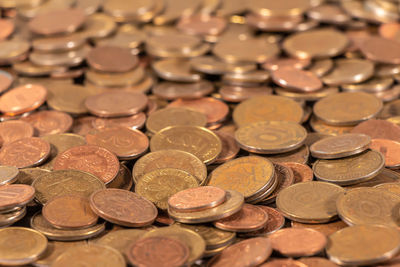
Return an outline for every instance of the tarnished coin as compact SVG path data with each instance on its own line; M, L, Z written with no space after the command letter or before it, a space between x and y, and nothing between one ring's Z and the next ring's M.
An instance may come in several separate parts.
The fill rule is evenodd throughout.
M400 196L400 183L385 183L374 186L373 187L389 191L390 192L396 194Z
M340 265L370 265L383 262L397 254L400 249L400 234L398 230L394 228L380 225L359 225L357 226L348 227L338 231L330 236L328 244L326 248L326 252L330 260Z
M8 227L6 228L0 229L0 239L4 241L0 243L0 264L5 265L23 265L32 263L36 261L45 251L47 247L48 242L45 236L37 231L28 228L22 227Z
M337 220L332 222L315 224L302 223L294 221L291 221L291 227L294 228L308 228L316 230L326 235L327 236L329 236L337 231L347 227L349 226L346 223L341 220Z
M268 238L271 240L272 248L280 253L285 256L290 257L311 256L316 254L323 250L327 244L327 237L323 234L317 231L312 229L302 228L285 228L271 234Z
M304 142L307 136L307 131L300 125L294 122L286 121L262 121L248 124L239 128L235 133L235 138L241 148L254 153L267 154L272 154L286 152L294 150L300 147Z
M335 65L332 71L322 77L323 84L332 85L338 85L347 84L360 83L365 81L373 76L374 72L374 65L371 61L363 59L337 59L334 63Z
M329 183L312 181L310 182L298 183L290 186L282 190L278 195L276 199L276 204L279 211L286 217L294 221L308 223L318 223L327 222L337 217L336 200L344 190L342 187Z
M206 80L202 80L198 82L189 83L167 82L165 81L157 83L152 89L153 94L163 99L169 100L173 100L181 98L184 99L192 99L204 97L214 91L214 87L212 83Z
M165 128L153 136L150 141L150 147L151 151L156 151L168 149L173 149L185 151L191 153L196 156L206 164L212 163L217 157L221 151L222 147L220 139L211 131L203 127L191 126L174 126Z
M146 121L146 114L142 112L141 112L131 116L120 117L110 118L97 118L92 121L92 125L93 124L95 128L103 128L119 126L127 127L131 129L141 129L144 125Z
M44 254L42 254L38 260L33 263L37 266L51 266L55 259L63 253L70 248L87 244L86 240L84 241L60 242L58 241L49 241L48 244L47 248Z
M341 185L349 185L359 183L363 181L369 180L376 176L384 167L385 162L384 157L381 153L373 150L368 150L360 154L344 158L328 160L319 160L314 163L313 168L314 174L318 180L329 182Z
M4 212L0 213L0 227L6 227L10 226L15 223L19 221L26 215L27 211L26 207L21 207L23 208L14 208L11 210L7 212Z
M310 120L309 123L312 129L316 132L320 134L330 135L334 135L335 136L343 134L350 133L354 127L352 126L346 126L330 125L325 123L317 118L313 115Z
M262 63L262 68L263 68L270 71L274 71L280 69L278 68L292 67L299 70L304 69L310 65L312 61L308 58L276 58L266 61L263 65Z
M8 143L24 138L31 137L34 135L34 130L32 126L28 123L18 120L11 120L9 121L5 121L0 123L0 136L5 144Z
M28 116L21 118L21 120L30 124L35 129L35 134L39 136L43 136L51 134L56 134L68 132L72 128L73 121L72 117L66 113L58 111L50 110L46 110L42 111L39 111L28 115Z
M362 134L345 134L338 136L325 138L316 142L310 146L310 151L312 156L316 158L327 159L331 159L347 157L353 155L361 153L367 149L370 145L371 139L369 136Z
M223 85L219 90L219 95L220 93L222 99L229 102L241 102L250 98L252 98L258 96L271 95L272 93L272 88L265 86L254 86L250 87L228 85Z
M313 179L313 172L311 168L307 165L295 162L284 162L280 164L290 168L292 171L294 175L294 183L298 183L312 181Z
M301 122L304 112L300 105L294 101L285 97L270 95L272 96L261 96L248 99L239 104L234 110L233 115L233 119L236 125L241 126L255 122L270 120L278 120L286 121Z
M97 215L110 222L128 227L140 227L152 224L157 215L157 209L151 202L130 191L119 189L103 189L105 190L100 190L92 194L90 198L90 206Z
M177 267L181 266L185 264L189 257L189 249L187 245L178 240L173 238L163 237L149 237L140 240L133 244L129 249L127 256L129 261L132 265L141 266L154 266Z
M340 196L337 200L337 208L339 216L349 225L370 224L379 224L397 227L400 223L400 217L398 212L396 209L400 204L400 196L397 195L388 191L377 188L369 188L365 187L363 188L355 188L347 191Z
M87 62L91 68L99 71L110 72L126 72L132 70L140 63L137 57L131 53L129 49L120 47L112 46L97 46L90 51L87 56Z
M328 96L318 101L314 106L313 110L315 115L324 122L331 125L354 125L363 121L376 117L382 108L382 101L376 97L367 93L359 92L346 92L344 93L340 93Z
M87 198L79 196L59 196L48 201L43 207L42 212L43 216L50 224L56 228L67 229L75 229L86 228L95 225L98 219L97 215L91 210L89 202Z
M378 151L383 154L383 155L385 159L385 167L390 168L396 169L400 167L400 160L399 156L400 152L400 143L392 140L386 139L372 139L369 147L374 150Z
M0 151L0 164L10 166L14 166L18 168L23 168L35 166L39 165L46 160L50 153L50 144L46 141L42 139L35 137L28 137L11 142L3 146Z
M73 147L59 154L56 158L53 166L54 170L65 170L69 169L85 171L90 173L96 176L106 184L111 182L117 175L119 170L119 162L117 158L113 153L106 149L98 146L90 145L86 145L80 146Z
M246 237L267 236L274 232L275 232L283 227L285 223L285 219L283 215L280 212L273 208L266 206L258 205L257 207L261 208L268 215L268 219L266 224L263 228L259 230L246 233L243 235Z
M214 133L218 136L221 141L222 145L222 149L220 154L218 156L214 163L223 163L236 157L236 156L239 152L240 148L236 142L236 141L232 135L228 133L221 131L215 131Z
M170 58L162 59L153 63L152 66L157 75L162 78L169 81L182 82L199 82L203 76L201 74L197 73L192 70L190 65L190 61L184 59Z
M369 136L373 139L386 139L393 140L397 142L400 142L400 126L385 120L381 120L371 119L356 125L351 131L351 133L356 133L365 134Z
M380 62L378 63L399 64L400 62L400 55L399 51L400 45L399 43L393 40L388 39L377 36L371 36L367 37L363 42L359 44L359 48L363 55L367 58L373 61Z
M0 211L6 211L12 209L16 207L22 207L32 201L35 195L35 190L32 186L20 184L12 184L10 185L5 185L0 187Z
M18 178L19 171L18 168L11 166L0 166L0 186L10 184L15 182Z
M308 146L304 145L301 146L301 147L295 150L289 152L276 154L264 155L264 157L265 157L274 163L296 162L303 164L305 164L308 162L310 154Z
M294 175L292 170L288 167L280 164L274 163L275 173L277 176L277 184L275 188L272 193L268 194L268 196L263 198L260 202L267 203L269 203L275 201L276 197L279 193L281 191L294 183Z
M315 74L311 72L298 69L291 67L283 67L272 71L272 78L275 83L281 86L290 90L301 92L313 92L321 89L323 85L321 81Z
M132 178L132 174L130 170L123 164L122 165L121 163L119 172L117 176L111 183L107 184L106 188L111 188L122 189L130 191L134 183L133 179Z

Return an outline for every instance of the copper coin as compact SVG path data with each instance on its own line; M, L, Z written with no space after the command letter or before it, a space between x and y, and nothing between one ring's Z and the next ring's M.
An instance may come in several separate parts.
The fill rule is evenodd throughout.
M134 243L129 249L127 253L127 257L129 261L133 266L160 267L176 267L183 266L187 261L189 257L190 253L188 246L177 239L165 237L157 236L155 237L150 237L142 239Z
M211 16L205 13L201 14L189 16L183 16L179 21L176 26L178 29L187 34L194 35L218 35L227 27L227 22L224 18L220 17Z
M111 90L113 91L104 92L96 95L90 96L85 100L85 105L90 112L95 115L101 117L112 117L127 116L135 114L143 110L147 105L148 100L147 100L146 94L122 90ZM1 97L0 99L0 105L1 103Z
M360 50L366 58L380 63L395 64L400 64L400 43L396 41L388 39L383 38L378 36L370 36L365 38L363 42L359 44Z
M386 139L393 140L399 142L400 142L400 126L397 125L393 123L383 120L370 119L370 120L363 122L359 124L351 130L351 133L358 133L365 134L369 136L373 139Z
M147 151L149 145L149 141L146 135L140 131L131 129L126 127L116 126L117 127L102 128L89 132L86 136L87 144L92 145L103 147L107 149L112 152L120 159L126 160L135 158L143 154Z
M212 83L208 81L202 80L203 81L192 83L186 83L166 82L162 82L158 83L154 86L152 90L153 94L163 99L174 100L179 98L188 99L200 98L205 96L211 93L215 89Z
M154 220L158 223L165 225L171 225L175 223L175 221L170 217L169 217L168 213L162 211L161 210L158 214L156 219Z
M5 19L0 19L0 40L6 39L9 36L14 32L14 28L15 28L14 24L11 20Z
M184 212L197 211L206 209L218 206L224 202L226 198L226 191L217 187L209 186L200 186L202 187L189 188L182 191L178 192L171 196L168 200L168 205L170 209L173 209L178 212L180 211Z
M278 231L269 236L273 249L284 255L288 257L293 257L310 256L314 255L318 253L324 249L327 243L327 237L323 234L315 230L306 228L286 228Z
M92 145L85 145L71 148L58 155L55 160L53 167L54 170L64 170L68 169L79 170L87 172L92 174L96 176L106 184L111 182L117 175L119 171L119 162L117 158L113 153L108 150L104 148Z
M3 146L0 151L0 164L10 166L14 166L20 168L24 168L39 165L45 161L48 157L50 153L50 144L46 141L42 139L35 137L28 137L11 142Z
M13 184L9 185L5 185L0 187L0 210L2 211L11 209L15 207L20 207L24 206L29 203L33 199L35 194L35 190L32 186L28 185L18 184Z
M262 64L262 68L266 69L267 70L274 71L280 68L289 67L291 67L297 69L303 69L310 65L312 61L308 58L276 58L274 59L269 60Z
M34 127L35 133L39 136L43 136L51 134L56 134L68 132L71 128L73 123L73 119L70 115L64 112L52 110L45 110L39 111L31 114L25 117L21 118L21 120L30 124Z
M240 148L237 144L234 138L231 134L225 132L219 131L215 131L214 133L218 136L221 141L222 145L222 149L220 153L214 162L215 163L223 163L231 159L235 158L238 153L240 149Z
M267 206L259 205L257 207L261 208L263 211L267 213L268 217L268 219L266 225L261 229L256 231L250 232L245 234L246 237L257 236L266 236L275 232L284 227L285 222L285 218L284 217L280 212L273 208Z
M90 67L99 71L110 72L126 72L131 70L138 66L139 62L138 57L131 53L130 49L114 46L98 46L91 50L87 56L87 62Z
M241 266L256 266L262 263L267 259L268 259L272 252L272 248L270 240L268 238L260 237L255 238L247 239L230 246L223 250L222 252L211 259L207 266L210 267Z
M323 85L320 79L312 72L298 69L291 67L283 67L276 70L272 71L272 78L275 83L289 90L301 92L313 92L321 89Z
M326 223L314 224L310 224L302 223L294 221L291 221L291 227L294 228L308 228L316 230L322 233L327 236L328 236L343 228L348 227L348 225L342 221L340 220L338 221L330 222Z
M5 71L0 70L0 92L3 92L10 88L14 80L13 76L9 73Z
M96 119L96 117L92 116L84 116L86 117L75 118L73 124L72 128L72 132L82 136L84 136L89 133L89 132L95 128L94 126L94 122Z
M291 259L271 259L271 260L259 266L260 267L311 267L299 261Z
M384 156L385 160L385 167L390 168L394 168L396 169L400 167L400 143L392 140L386 139L372 139L369 147L374 150L381 152Z
M40 85L32 84L27 84L12 89L4 94L0 97L0 111L8 115L16 115L24 113L29 111L34 110L41 106L45 101L47 96L47 92L46 88Z
M313 179L313 170L307 165L295 162L285 162L280 164L290 168L293 172L294 176L294 183L305 182L314 180Z
M4 143L9 143L23 138L32 137L34 134L34 128L28 123L18 120L12 120L8 121L5 121L0 123L0 135Z
M49 201L43 206L42 213L43 216L53 227L65 229L71 229L84 228L92 226L97 223L98 217L92 210L89 203L88 199L80 196L61 196L53 199Z
M294 183L294 174L291 168L283 165L283 164L274 163L275 171L277 175L278 183L275 189L272 193L272 194L262 201L263 202L269 203L274 201L279 192L286 188Z
M207 117L207 123L211 124L220 122L224 120L228 114L230 108L223 102L213 98L208 97L204 98L189 100L179 99L173 102L168 105L170 107L185 107L204 113Z
M100 190L92 194L90 198L90 204L94 212L99 216L106 220L116 224L128 227L140 227L152 224L157 216L157 208L151 202L135 193L126 190L118 189L103 189L105 190Z
M289 152L272 155L269 155L266 157L274 163L295 162L306 164L308 161L310 152L308 146L304 145L299 148L293 151Z
M309 257L305 258L301 258L297 260L309 267L338 267L338 265L329 260L325 258L319 257Z
M257 86L251 87L224 85L219 90L219 92L221 96L225 101L234 102L240 102L247 99L263 95L268 95L272 94L272 88L265 86Z
M97 118L92 121L93 126L96 128L100 128L111 127L120 126L127 127L133 129L139 129L143 127L145 123L146 119L146 117L145 113L141 112L134 115L125 117L105 118ZM149 103L150 105L150 100Z
M241 232L250 232L262 229L266 226L268 219L268 214L262 209L257 206L252 205L248 204L244 204L241 210L233 215L217 221L213 223L217 228L228 231Z
M28 25L30 30L35 33L45 35L52 35L57 34L70 33L76 31L84 22L86 17L84 11L80 9L61 9L48 12L44 12L38 15L30 21Z
M393 22L389 23L384 23L379 26L379 35L384 38L389 39L396 40L400 40L399 38L400 36L399 34L400 30L400 24L396 22Z

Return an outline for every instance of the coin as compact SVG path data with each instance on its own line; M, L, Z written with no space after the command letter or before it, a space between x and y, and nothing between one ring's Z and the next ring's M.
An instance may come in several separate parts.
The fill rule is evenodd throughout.
M231 134L220 131L215 131L214 133L218 136L221 141L222 145L222 149L220 154L218 156L214 163L223 163L236 157L240 149L240 148L237 144L234 138Z
M251 98L242 102L234 109L233 114L233 119L236 125L241 126L255 122L270 120L278 120L287 121L300 122L303 116L304 111L298 103L285 97L270 95L272 96L262 96Z
M58 196L71 195L77 195L81 196L88 197L94 192L101 189L105 189L104 183L100 179L93 175L89 173L84 172L77 170L56 170L58 171L45 172L39 176L33 181L32 186L36 189L35 198L39 203L44 204L51 199Z
M3 241L0 246L0 263L6 265L21 265L33 263L35 261L44 253L47 247L47 241L46 237L42 234L34 230L28 228L20 227L7 227L9 228L0 229L0 237ZM4 242L5 239L9 242ZM27 244L32 244L28 247Z
M326 235L327 237L339 230L340 230L349 226L344 222L341 220L337 220L339 221L328 222L330 223L311 224L307 224L294 221L291 222L291 227L294 228L308 228L316 230Z
M25 122L18 120L11 120L9 121L5 121L0 123L0 135L2 139L5 144L8 143L24 138L31 137L34 135L34 131L33 127L29 124Z
M111 231L97 239L95 239L94 243L97 244L105 246L111 247L117 250L126 257L126 254L127 248L141 238L146 232L146 230L138 229L123 229L119 230Z
M359 46L360 50L365 57L373 61L381 63L398 64L400 63L400 55L398 52L399 46L398 42L388 39L377 36L368 36Z
M131 116L122 117L108 118L97 118L92 121L93 126L96 128L103 128L119 126L127 127L133 129L139 129L143 127L145 123L146 119L146 117L145 113L141 112Z
M39 165L46 160L50 153L50 144L46 141L36 137L28 137L11 142L3 146L0 151L0 162L2 165L13 166L20 168L30 167L34 166Z
M308 161L310 153L309 150L308 146L304 145L301 146L301 147L295 150L289 152L276 154L264 155L264 157L265 157L274 163L278 163L295 162L303 164L306 164Z
M164 81L156 84L152 89L153 94L161 98L169 100L173 100L181 98L186 99L192 99L204 97L214 91L214 87L212 83L206 80L202 80L198 82L184 83L170 82Z
M157 215L157 208L149 201L132 192L120 189L103 189L105 190L100 190L92 194L90 198L90 206L97 215L110 222L128 227L140 227L152 224Z
M374 73L374 65L371 61L362 59L337 59L334 63L335 65L332 71L325 75L322 79L323 82L328 85L338 85L347 84L360 83L365 81L372 77Z
M269 87L265 86L257 86L247 87L236 85L225 85L221 87L220 86L219 93L220 95L223 100L231 102L241 102L245 100L253 97L267 95L271 95L273 90Z
M18 168L11 166L0 166L0 186L10 184L15 182L18 178L19 171Z
M168 81L183 82L199 82L202 77L199 73L192 71L190 65L190 61L184 59L169 58L165 59L162 59L153 63L152 65L153 69L157 74L160 77Z
M313 172L311 168L307 165L295 162L283 162L285 163L280 163L284 166L288 167L292 170L294 177L294 183L306 182L314 180L313 179Z
M352 126L346 126L330 125L325 123L314 116L312 116L309 123L312 129L317 132L321 134L332 135L339 135L343 134L350 133L354 127Z
M381 184L374 186L376 188L383 189L395 194L400 195L399 190L400 188L398 183L385 183Z
M25 168L19 170L19 174L17 175L17 179L16 183L18 184L22 184L31 185L34 180L41 175L46 173L50 171L38 168Z
M185 151L191 153L207 164L212 163L217 157L221 151L221 147L222 145L220 139L211 131L202 127L192 126L174 126L165 128L154 135L150 141L150 148L151 152L168 149L173 149Z
M121 163L119 172L117 176L111 183L107 184L107 188L111 188L122 189L130 191L133 185L132 173L131 172L123 163L122 165Z
M26 207L21 207L23 208L12 209L11 211L5 212L0 213L0 227L6 227L10 226L15 223L21 220L26 215L27 211Z
M10 87L14 81L14 77L8 72L0 70L0 92L3 92L10 88Z
M91 50L87 56L87 62L91 68L99 71L110 72L124 72L129 71L135 68L139 63L139 61L137 57L131 53L129 49L120 47L112 46L98 46Z
M73 147L59 154L54 161L53 170L65 170L70 169L79 170L91 173L97 177L101 180L106 184L111 182L117 176L119 169L119 162L116 156L111 152L104 148L98 146L90 145L79 146Z
M320 90L323 86L321 81L315 74L311 72L298 69L291 67L282 67L272 71L272 78L275 83L287 89L292 91L303 92L312 92Z
M93 125L96 118L97 117L91 116L83 116L85 117L81 117L74 119L74 120L72 128L72 132L79 135L84 136L88 133L93 129L95 128L94 125Z
M326 252L330 260L338 264L355 265L368 265L382 262L394 256L399 250L400 235L398 230L394 228L380 225L360 225L356 226L348 227L338 231L330 236L328 244L326 248ZM380 246L376 246L379 242Z
M392 140L386 139L372 139L371 141L370 148L379 152L382 153L385 159L385 167L397 169L399 166L400 168L400 163L398 159L397 153L399 153L400 143Z
M400 142L400 127L397 125L393 123L383 120L378 120L373 119L369 120L359 124L350 131L353 133L358 133L365 134L369 136L373 139L386 139L393 140L399 142Z
M340 159L326 160L319 160L313 164L313 168L314 174L318 180L335 183L341 185L349 185L372 179L374 177L383 169L385 164L384 157L381 153L373 150L368 150L360 154Z
M359 154L366 150L370 145L372 139L368 136L363 134L345 134L338 136L325 138L316 142L310 146L310 150L313 157L317 158L326 159L333 159L347 157L353 155Z
M277 259L271 259L265 263L259 266L262 267L279 267L283 266L292 267L304 267L308 266L309 267L309 265L304 264L301 262L296 260L290 259L281 259L275 258Z
M4 40L5 39L10 35L13 33L15 26L14 28L14 23L10 20L5 19L1 19L0 21L1 29L2 29L0 33L0 40Z
M50 266L58 256L68 249L74 247L84 245L86 244L86 240L84 241L66 242L52 241L48 242L48 244L47 248L45 252L34 264L37 266Z
M115 89L119 88L128 87L123 91L128 91L131 87L133 92L136 90L140 92L146 91L150 88L145 87L147 86L151 87L153 82L151 78L149 79L144 70L141 66L139 66L131 71L120 73L97 72L91 69L87 70L86 74L87 82L87 86L113 87L117 87ZM133 109L133 105L129 105L125 101L125 105ZM138 101L135 105L144 104ZM115 109L115 104L110 107Z
M6 211L12 209L16 207L22 207L29 203L29 202L33 200L35 194L35 190L32 186L19 184L12 184L10 185L4 185L0 187L0 211Z
M340 217L349 225L370 224L378 224L392 226L398 226L400 222L399 214L395 211L400 202L400 197L393 193L377 188L369 188L365 187L363 188L355 188L347 191L337 199L337 209Z
M280 164L274 163L275 171L275 172L277 176L277 184L275 188L272 193L265 197L259 202L269 203L275 201L276 197L279 193L281 191L285 188L293 184L294 182L294 176L293 172L290 168Z
M51 134L56 134L68 132L71 129L73 121L72 117L66 113L58 111L50 110L46 110L42 111L39 111L28 115L28 116L21 118L21 120L30 124L34 128L35 132L38 136L43 136Z
M304 142L307 136L306 130L300 125L296 123L288 121L265 121L261 122L256 122L240 127L235 133L235 138L241 148L254 153L266 154L270 154L286 152L294 150L300 147Z
M321 266L330 267L335 267L339 266L334 263L333 262L321 257L308 257L306 258L300 258L298 261L310 267L323 267Z

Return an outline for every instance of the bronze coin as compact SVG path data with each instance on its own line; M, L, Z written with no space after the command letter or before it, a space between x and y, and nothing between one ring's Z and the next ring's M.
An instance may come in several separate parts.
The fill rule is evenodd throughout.
M0 136L5 144L8 143L24 138L31 137L34 135L34 128L28 123L18 120L11 120L9 121L5 121L0 123Z
M369 136L373 139L386 139L393 140L397 142L400 142L400 126L385 120L380 120L373 119L366 121L359 124L351 130L351 133L354 133L365 134Z
M144 112L140 112L136 114L135 115L123 117L107 118L97 118L92 121L92 125L96 128L100 128L111 127L120 126L127 127L133 129L141 129L144 125L146 120L146 116ZM149 100L149 104L150 106L150 102Z
M57 134L64 133L68 132L71 128L73 123L73 120L71 116L64 112L52 110L42 110L44 111L39 111L31 114L25 117L22 117L20 120L31 124L35 131L38 136L43 136L51 134Z
M141 239L135 243L128 249L127 256L130 263L135 266L158 267L177 267L182 266L186 263L188 259L190 254L189 247L185 244L177 239L173 238L158 236Z
M313 92L321 89L323 85L320 79L313 73L309 71L302 70L291 67L283 67L276 70L272 71L272 78L275 83L289 90L301 92Z
M234 138L231 134L225 132L219 131L217 131L213 132L218 136L221 141L222 145L222 149L220 153L214 162L215 163L223 163L236 157L236 156L239 152L240 148L237 144Z
M384 38L389 39L396 40L400 40L399 38L400 24L396 22L392 22L390 23L384 23L379 26L379 35Z
M104 148L92 145L85 145L83 146L77 146L69 149L58 155L55 160L53 167L54 170L65 170L69 169L85 171L94 175L104 182L105 184L109 183L117 176L119 169L119 162L116 156L111 152Z
M113 90L108 92L104 92L96 95L90 96L85 100L85 105L90 112L95 115L101 117L112 117L127 116L135 114L143 110L147 105L148 100L146 96L142 93L133 92L124 90ZM1 104L1 97L0 102Z
M190 16L183 16L178 22L176 26L178 29L187 34L194 35L218 35L227 27L227 22L224 18L220 17L212 16L204 14L198 14Z
M296 162L303 164L306 164L308 161L310 153L309 150L308 146L304 145L299 148L293 151L289 152L271 155L269 155L265 158L267 158L274 163Z
M220 86L219 93L223 100L230 102L240 102L247 99L254 97L265 95L271 95L273 90L269 87L265 86L254 86L250 87L226 85L225 85L221 87Z
M294 176L294 183L306 182L314 180L313 179L313 172L311 168L307 165L295 162L284 162L280 164L290 168L293 172Z
M50 153L50 144L46 141L42 139L35 137L28 137L11 142L3 146L0 151L0 164L10 166L14 166L20 168L24 168L39 165L45 161L48 157Z
M300 267L309 267L309 266L299 261L291 259L280 259L276 258L278 259L271 259L265 263L259 266L260 267Z
M274 163L275 171L277 175L278 183L275 189L272 193L271 195L270 195L261 202L264 202L269 203L274 201L276 197L279 193L281 191L294 183L294 174L291 168L283 165L284 164L280 164Z
M72 128L72 132L79 135L84 136L89 133L89 132L95 128L94 126L94 122L96 119L96 117L92 116L85 116L83 117L75 118L73 124Z
M219 220L214 223L215 227L224 230L228 231L241 232L250 232L262 229L265 227L268 221L268 214L262 209L257 206L252 205L248 204L244 204L241 210L233 215Z
M385 160L385 167L390 168L398 169L400 166L400 143L392 140L386 139L372 139L369 147L374 150L381 152L384 156Z
M0 40L6 39L9 36L14 32L14 28L15 28L14 24L11 20L5 19L0 19Z
M86 228L94 225L97 223L98 217L92 210L89 203L88 199L80 196L60 196L53 199L49 201L43 206L42 213L44 218L55 228L68 229Z
M8 115L12 115L12 116L24 113L29 111L34 110L41 106L45 101L47 96L47 92L46 88L40 85L32 84L27 84L12 89L4 94L0 97L0 111Z
M200 186L202 187L189 188L176 193L168 198L168 205L170 209L173 209L178 212L180 211L184 212L197 211L206 209L218 206L224 202L226 198L226 191L217 187L209 186Z
M278 231L269 236L273 249L285 256L290 257L312 256L318 253L324 249L327 243L327 237L323 234L315 230L306 228L286 228Z
M330 222L326 223L314 224L310 224L302 223L294 221L291 221L291 227L294 228L308 228L316 230L326 235L327 236L329 236L337 231L346 227L348 227L348 225L344 222L340 220L338 221Z
M377 36L370 36L365 38L363 42L359 44L359 48L363 55L370 60L375 61L380 63L395 64L400 64L400 43L396 41L384 38Z
M283 215L280 212L273 208L266 206L260 205L256 206L260 208L266 212L268 216L268 219L266 225L261 229L256 231L250 232L243 234L247 237L263 236L267 236L275 232L284 227L285 223L285 219Z
M338 267L338 265L329 260L325 258L319 257L309 257L305 258L301 258L297 260L309 267Z
M126 160L137 158L143 154L147 151L149 145L149 141L146 135L141 132L137 130L130 129L126 127L116 126L117 127L102 128L93 130L86 135L87 144L92 145L103 147L114 153L119 159Z
M291 67L297 69L303 69L310 65L312 61L308 58L276 58L274 59L269 60L262 64L262 68L266 69L267 70L274 71L280 68L287 67Z
M3 211L15 208L16 207L20 207L24 206L33 200L35 194L35 190L32 186L28 185L18 184L12 184L10 185L4 185L0 187L0 210Z
M127 227L140 227L152 224L157 216L157 208L151 202L135 193L126 190L118 189L112 189L108 189L100 190L92 194L90 198L90 204L93 210L96 214L104 219L113 223Z
M10 88L10 87L14 81L14 77L8 72L0 70L0 92L3 92Z
M180 98L187 99L191 99L200 98L205 96L209 94L214 90L214 86L211 82L204 80L192 83L163 82L158 82L152 89L153 94L163 99L170 100L174 100Z
M114 46L98 46L91 50L87 56L87 62L89 66L96 70L100 71L109 72L126 72L131 70L138 66L139 62L138 58L129 51L131 49Z

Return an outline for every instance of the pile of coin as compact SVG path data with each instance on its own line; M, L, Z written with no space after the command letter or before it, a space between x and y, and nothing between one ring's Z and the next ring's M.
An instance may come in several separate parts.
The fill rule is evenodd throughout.
M400 115L400 11L398 2L391 0L345 0L335 1L309 0L249 1L215 0L170 1L166 0L0 0L0 265L69 266L264 266L398 266L400 250Z

